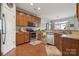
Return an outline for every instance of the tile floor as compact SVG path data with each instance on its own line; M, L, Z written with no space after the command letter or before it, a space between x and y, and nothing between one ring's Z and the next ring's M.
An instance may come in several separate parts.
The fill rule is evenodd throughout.
M48 45L44 46L46 47L47 55L50 56L62 56L62 53L54 46Z

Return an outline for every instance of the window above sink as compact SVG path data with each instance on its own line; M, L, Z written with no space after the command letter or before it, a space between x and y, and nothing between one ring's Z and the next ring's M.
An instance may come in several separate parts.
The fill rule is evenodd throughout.
M57 30L65 30L67 26L68 22L69 21L64 21L62 22L55 22L54 25L54 29Z

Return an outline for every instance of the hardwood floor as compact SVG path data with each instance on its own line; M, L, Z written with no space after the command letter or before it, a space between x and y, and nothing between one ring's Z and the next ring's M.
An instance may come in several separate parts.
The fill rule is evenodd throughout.
M17 46L16 47L16 48L11 51L4 56L47 56L47 55L46 51L45 46L44 44L34 45L36 46L31 45L28 43L24 44L21 45Z

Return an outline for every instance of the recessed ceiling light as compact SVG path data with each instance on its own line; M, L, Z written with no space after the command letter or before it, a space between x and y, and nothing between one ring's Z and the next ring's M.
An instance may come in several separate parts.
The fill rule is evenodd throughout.
M40 7L38 7L38 10L40 10Z
M32 6L35 4L31 3L29 4Z

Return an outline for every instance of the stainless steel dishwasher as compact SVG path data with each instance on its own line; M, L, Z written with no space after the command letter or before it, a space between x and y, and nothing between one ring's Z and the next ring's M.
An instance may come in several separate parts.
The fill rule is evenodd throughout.
M54 44L54 33L50 32L46 34L47 36L47 40L46 38L47 44L55 45Z

